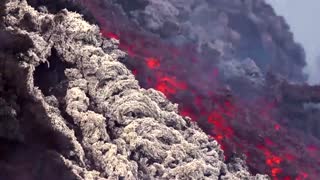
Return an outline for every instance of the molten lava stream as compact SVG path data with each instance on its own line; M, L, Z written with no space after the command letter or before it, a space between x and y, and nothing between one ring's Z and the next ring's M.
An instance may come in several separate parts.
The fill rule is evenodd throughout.
M207 91L205 97L198 89L193 87L195 83L190 83L193 78L183 79L180 77L187 77L182 75L174 69L164 67L172 67L172 62L161 61L158 59L166 59L164 58L156 58L152 57L139 58L140 66L146 70L137 69L138 73L135 73L138 80L146 83L141 86L148 88L152 87L164 93L171 100L180 104L180 113L190 117L194 120L199 122L200 126L208 133L210 133L220 144L225 153L227 159L232 152L245 153L249 156L254 152L259 151L256 157L250 157L247 162L251 168L262 163L265 165L260 165L256 172L269 174L274 179L294 179L298 180L309 179L309 173L313 174L313 167L310 167L310 173L300 171L300 167L304 167L311 162L306 161L301 162L301 157L286 154L286 150L282 144L282 140L276 138L283 137L289 137L278 123L274 120L271 111L275 110L271 103L261 103L257 106L261 109L253 108L248 108L255 112L260 115L256 118L262 121L252 120L246 121L246 118L241 116L245 110L232 102L219 95ZM296 154L299 152L298 148L294 148L289 150ZM262 142L251 136L261 136ZM240 106L248 107L250 106L242 103ZM297 144L288 144L288 146L294 146ZM268 133L259 133L259 131L264 131ZM139 74L140 71L146 74ZM253 151L250 147L255 147ZM291 163L294 165L286 166ZM274 134L276 137L268 134ZM148 80L144 79L148 76ZM256 130L251 128L257 128Z
M182 64L177 63L177 65L172 62L167 62L164 58L152 56L144 56L144 54L150 54L151 50L146 50L146 53L137 52L133 46L127 45L119 46L138 62L140 69L136 69L135 74L138 80L146 83L141 85L146 88L152 87L164 93L171 100L180 104L180 113L190 117L194 120L199 122L200 126L208 133L210 133L220 144L225 153L227 159L232 152L245 153L248 157L247 162L250 167L257 172L269 174L273 179L293 179L300 180L309 179L310 173L315 177L318 170L309 164L314 162L309 162L299 155L294 155L299 153L299 148L293 148L300 143L286 144L293 147L288 150L283 146L284 137L291 139L290 135L286 134L285 127L281 127L273 118L272 112L274 109L272 103L260 102L251 107L244 103L239 105L240 101L234 104L234 101L225 100L225 97L209 92L204 93L193 87L194 83L189 84L193 78L185 78L183 81L182 77L187 77L186 74L179 72L174 68L169 68ZM244 114L246 110L241 106L249 108L257 119L255 120L247 120ZM309 167L308 173L300 170L300 167ZM188 60L190 65L194 62L190 58L186 57L182 59ZM315 153L314 148L309 148L312 153ZM286 151L292 151L292 153L287 154ZM308 153L305 157L311 157ZM217 85L216 80L213 84ZM144 77L148 77L147 81ZM258 132L261 131L266 133Z
M154 88L165 94L170 100L179 104L180 112L181 115L188 116L198 123L202 129L216 139L221 145L227 159L233 152L247 155L247 163L253 172L269 174L273 179L296 180L300 180L309 179L316 180L320 173L319 164L320 166L319 142L316 140L304 144L305 139L294 131L290 130L278 123L276 119L277 105L271 102L266 101L262 96L260 100L253 102L247 102L237 97L231 97L220 91L223 86L219 81L219 69L214 65L215 61L211 59L204 59L195 52L193 47L188 45L181 47L176 47L164 42L160 39L152 36L136 27L118 14L106 5L103 6L95 0L80 0L83 5L89 10L98 21L100 25L102 35L108 38L114 38L120 40L119 48L128 53L129 59L125 64L131 69L143 88Z

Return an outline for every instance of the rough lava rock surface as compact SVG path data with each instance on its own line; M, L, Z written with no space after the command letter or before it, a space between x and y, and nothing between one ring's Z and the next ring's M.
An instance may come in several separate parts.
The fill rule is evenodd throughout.
M118 60L126 56L124 52L118 50L116 40L108 40L101 37L99 28L84 21L79 14L63 10L54 15L46 12L45 8L40 12L29 6L25 0L2 0L0 4L1 19L0 34L1 39L0 48L0 173L0 179L92 179L233 179L270 179L263 175L251 175L241 159L236 158L228 164L224 163L223 153L215 139L210 139L197 125L178 115L177 105L168 101L163 94L152 89L147 90L140 88L132 73L122 64Z

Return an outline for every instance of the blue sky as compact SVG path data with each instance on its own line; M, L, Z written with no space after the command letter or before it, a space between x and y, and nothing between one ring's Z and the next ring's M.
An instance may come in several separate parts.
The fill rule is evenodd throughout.
M273 6L278 15L284 16L290 27L295 36L295 40L303 45L305 49L307 58L307 66L305 70L309 75L309 82L312 84L320 84L320 0L265 0Z

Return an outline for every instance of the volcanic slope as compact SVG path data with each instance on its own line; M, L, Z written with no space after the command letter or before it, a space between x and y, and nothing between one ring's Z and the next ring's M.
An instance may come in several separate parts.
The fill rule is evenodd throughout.
M0 139L1 143L0 156L0 179L72 179L233 179L269 179L263 175L251 175L241 159L236 158L228 164L224 163L223 153L216 141L210 138L188 119L178 115L177 105L168 101L163 94L152 89L141 89L132 73L122 64L117 60L125 58L125 53L117 49L118 41L103 39L97 26L91 25L82 19L81 15L65 10L60 11L56 14L48 14L44 8L40 12L29 6L25 0L8 0L0 2L1 21L0 34L1 39L0 48Z

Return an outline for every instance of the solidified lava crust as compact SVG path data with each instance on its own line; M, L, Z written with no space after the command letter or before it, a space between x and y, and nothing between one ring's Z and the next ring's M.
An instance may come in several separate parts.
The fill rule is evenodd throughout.
M318 130L320 126L318 117L320 113L318 87L306 84L306 76L301 72L306 62L303 48L295 42L294 37L283 17L277 15L272 8L263 0L164 0L160 1L150 0L81 0L76 1L96 18L103 36L120 40L119 48L128 54L128 58L120 59L134 74L142 88L154 88L164 93L168 99L179 104L179 111L181 115L188 116L199 125L199 127L218 141L224 151L227 160L235 154L245 154L247 164L251 172L255 173L268 174L274 179L296 180L318 179L320 172L320 135Z
M251 175L242 159L235 157L227 163L224 162L223 152L216 140L210 138L193 122L179 115L177 105L168 101L164 95L156 90L140 88L133 74L118 60L126 58L125 53L118 49L118 40L102 38L98 27L87 22L78 14L64 9L50 15L44 8L41 12L28 5L27 0L6 0L0 2L1 19L0 24L0 142L0 179L12 180L19 179L82 179L89 180L100 179L247 179L270 179L265 175ZM154 67L157 63L150 62Z

